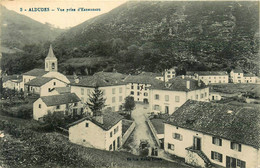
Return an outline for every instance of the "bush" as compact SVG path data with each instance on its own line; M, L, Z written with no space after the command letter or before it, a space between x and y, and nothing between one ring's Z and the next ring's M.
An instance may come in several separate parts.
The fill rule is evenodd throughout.
M54 113L48 112L48 114L43 117L44 124L45 123L47 124L46 127L47 128L50 130L55 130L55 128L59 126L60 127L65 125L65 116L63 111L59 111L61 112L52 112Z

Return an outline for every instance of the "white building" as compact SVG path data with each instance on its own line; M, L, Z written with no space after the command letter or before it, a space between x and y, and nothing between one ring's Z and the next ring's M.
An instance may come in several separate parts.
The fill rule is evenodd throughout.
M175 68L177 67L173 67L169 69L166 69L164 72L164 81L166 82L175 77L176 77L176 72Z
M244 83L257 83L257 76L256 76L253 74L244 74Z
M225 71L196 71L194 72L188 71L186 74L187 77L194 76L191 78L203 81L206 85L210 84L223 83L229 83L229 76L227 72Z
M85 103L89 100L89 97L96 87L102 91L103 91L103 96L106 100L105 103L106 107L104 108L111 108L113 112L114 111L119 111L120 107L124 102L124 100L126 96L126 86L124 82L123 83L120 77L120 79L116 77L114 78L112 74L110 76L102 77L101 78L101 73L98 77L97 75L91 76L87 76L80 78L79 78L74 81L70 83L71 88L71 92L76 94L81 100L84 104ZM87 111L89 111L90 112L88 108Z
M36 77L38 78L35 78L26 83L25 83L24 87L25 89L24 91L26 95L29 94L37 94L41 96L46 96L55 94L52 91L57 87L66 87L67 85L66 83L58 79L54 78L40 77Z
M3 88L5 88L12 89L17 91L21 91L23 90L22 77L18 75L14 75L10 76L5 76L2 78L3 82Z
M71 124L69 128L69 140L73 143L88 147L97 148L103 150L114 151L121 147L122 143L122 119L124 118L117 113L111 112L103 112L102 115L98 116L92 116L86 117L82 119Z
M252 168L260 166L260 150L259 152L260 145L259 141L260 137L259 130L259 120L260 114L259 109L250 108L227 105L189 100L169 117L169 118L165 123L165 127L164 148L167 153L175 155L186 159L184 161L195 166L202 167L210 166L234 168L240 167L241 168Z
M209 99L209 87L205 86L205 84L196 80L188 78L180 77L176 77L167 82L165 85L160 85L153 87L151 87L150 96L150 109L155 112L157 113L159 112L171 114L181 106L188 100L208 101Z
M133 99L138 102L149 103L150 91L150 87L162 84L164 83L160 80L156 79L156 77L146 75L142 74L143 75L130 75L125 78L124 82L127 84L126 89L126 95L129 95L135 98Z
M231 82L236 83L257 83L257 76L254 76L256 75L250 73L246 74L244 73L242 69L238 67L239 68L232 69L230 73Z
M60 80L68 84L70 83L66 76L58 72L58 64L57 59L54 54L52 48L52 46L51 45L47 56L45 59L45 69L34 69L27 72L23 74L23 80L22 87L24 87L24 84L35 78L40 77L44 77L55 78Z
M68 94L55 95L47 96L43 96L36 100L33 104L33 117L35 120L39 120L43 119L44 115L47 115L49 111L50 112L52 113L55 112L64 112L65 115L78 115L84 112L83 111L82 105L79 98L73 93L66 93Z

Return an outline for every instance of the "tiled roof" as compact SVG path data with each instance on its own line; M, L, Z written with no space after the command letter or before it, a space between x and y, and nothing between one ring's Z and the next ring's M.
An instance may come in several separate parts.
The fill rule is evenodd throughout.
M103 117L103 124L102 124L98 122L92 117L89 116L75 122L69 125L69 127L76 125L86 120L89 120L95 124L102 128L102 129L107 131L108 130L114 126L120 121L124 118L124 117L119 114L116 112L104 112L102 113Z
M202 82L204 81L200 81L200 87L198 81L187 77L183 78L179 76L174 78L173 78L168 81L165 87L165 84L158 85L156 86L152 86L152 89L163 90L181 91L186 91L184 92L195 90L202 89L208 87ZM190 83L190 87L188 90L187 85L187 81L191 82Z
M23 75L36 76L42 76L48 73L48 71L46 71L43 69L35 69L31 70L23 74Z
M139 76L148 76L156 78L157 77L162 77L164 76L160 73L147 72L143 72L138 75Z
M244 77L257 77L253 74L244 74Z
M155 129L158 135L159 134L164 134L164 119L155 118L150 120Z
M2 80L4 81L2 82L5 82L9 80L18 80L17 81L18 82L22 81L22 76L20 75L9 75L7 76L3 76ZM15 81L14 81L14 82L15 82Z
M125 83L120 80L118 80L111 78L100 78L97 76L85 76L80 78L78 83L77 84L75 80L71 81L70 85L75 86L92 87L103 87L107 86L122 85Z
M183 128L200 132L211 135L230 140L235 142L244 144L252 146L256 148L260 148L260 112L258 108L238 106L233 105L221 104L206 102L202 102L189 100L174 112L166 122L166 123Z
M71 92L71 88L69 87L56 87L55 89L59 94L70 93Z
M123 74L115 72L98 72L93 75L93 76L104 79L111 80L119 80L117 81L122 80L128 75L124 74Z
M155 78L150 76L140 75L129 75L124 81L124 82L129 83L134 83L147 84L151 84L153 86L164 85L164 82L161 81Z
M74 93L69 93L65 94L57 95L48 96L44 96L40 97L44 103L48 106L54 106L58 105L71 103L75 103L80 101L79 97Z
M219 75L223 76L221 75L227 75L229 74L225 71L188 71L187 70L186 75L191 75L198 74L200 76L221 76Z
M54 78L40 77L36 77L38 78L35 78L25 83L25 85L35 86L39 86L38 87L43 85L54 79Z

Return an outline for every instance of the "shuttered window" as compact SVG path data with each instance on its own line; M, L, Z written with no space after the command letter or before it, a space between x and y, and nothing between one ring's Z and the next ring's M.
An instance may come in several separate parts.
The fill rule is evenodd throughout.
M221 162L222 162L223 158L223 155L217 152L213 151L211 151L211 159L214 160Z

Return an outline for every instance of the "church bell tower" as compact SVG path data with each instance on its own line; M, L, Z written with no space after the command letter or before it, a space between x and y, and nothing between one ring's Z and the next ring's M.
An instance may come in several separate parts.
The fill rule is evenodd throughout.
M53 52L52 45L50 45L49 51L47 57L45 59L45 71L53 72L57 72L58 70L57 59L54 54Z

